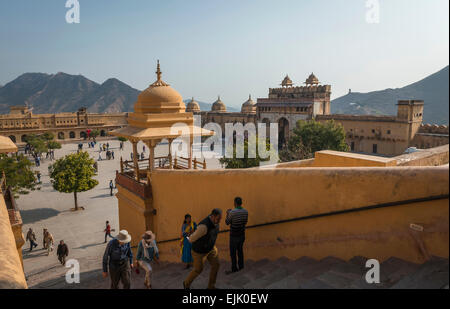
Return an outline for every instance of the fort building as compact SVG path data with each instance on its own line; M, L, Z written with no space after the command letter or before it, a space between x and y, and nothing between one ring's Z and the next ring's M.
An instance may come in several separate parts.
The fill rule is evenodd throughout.
M31 109L25 106L15 106L10 108L10 114L4 115L0 115L0 135L6 136L19 145L24 144L24 139L26 135L50 132L54 134L56 139L61 142L68 141L81 140L87 137L87 130L99 130L101 136L107 136L108 132L126 125L126 113L108 114L104 114L88 113L85 108L81 108L77 112L71 113L43 114L33 114Z
M352 152L390 156L402 154L409 146L424 149L449 144L449 137L448 126L438 126L423 124L423 113L427 103L419 100L402 100L398 102L398 111L396 116L346 115L331 114L331 85L322 85L316 75L312 73L306 80L302 86L296 86L289 76L285 77L278 88L270 88L266 98L259 98L254 101L251 96L243 102L240 112L228 112L224 101L219 97L212 105L210 111L201 111L199 104L193 98L185 107L185 112L200 116L201 120L198 125L202 127L208 123L215 123L221 126L223 136L225 132L225 124L229 123L233 124L264 123L269 127L271 122L278 125L279 137L278 144L281 146L287 142L298 121L315 119L322 122L333 120L343 126L346 133L347 142ZM88 113L85 108L73 113L43 114L33 114L31 109L25 106L16 106L10 108L10 114L0 116L0 135L10 137L12 141L20 145L24 144L26 134L52 132L59 142L83 140L87 137L87 130L99 130L102 136L107 136L111 131L126 126L128 113L104 114Z

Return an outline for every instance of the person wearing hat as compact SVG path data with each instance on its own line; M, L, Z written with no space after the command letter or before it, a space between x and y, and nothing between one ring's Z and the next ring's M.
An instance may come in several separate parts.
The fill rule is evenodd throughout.
M131 279L131 268L133 268L133 256L130 245L131 239L131 235L125 230L121 230L117 236L108 243L103 258L103 277L108 277L108 266L111 282L111 289L118 289L119 282L121 281L124 289L130 289Z
M136 258L137 262L137 265L144 269L146 274L145 279L145 285L147 289L151 289L151 280L152 270L151 263L156 257L155 262L159 263L158 262L159 256L159 251L156 244L156 237L151 231L147 231L143 236L141 241L139 242L137 252Z

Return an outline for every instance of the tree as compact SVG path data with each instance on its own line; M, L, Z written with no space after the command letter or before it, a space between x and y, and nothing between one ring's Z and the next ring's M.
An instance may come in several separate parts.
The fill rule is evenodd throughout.
M60 149L62 148L61 144L55 141L51 141L47 142L47 147L49 150Z
M10 186L12 192L17 199L19 194L27 194L31 191L38 189L40 189L37 184L35 175L32 169L32 163L22 154L18 155L8 156L5 154L0 154L0 171L5 173L7 185Z
M56 190L63 193L74 193L75 210L78 211L78 206L77 193L88 191L98 185L98 181L92 178L95 174L95 170L93 166L95 162L89 155L87 152L82 151L78 153L68 155L63 158L57 160L54 164L49 167L50 176L53 187Z
M333 121L328 121L324 123L318 122L314 120L308 121L299 120L297 123L287 144L280 153L280 159L284 162L313 158L315 152L323 150L331 150L347 152L350 149L345 140L345 132L343 127Z
M246 168L259 167L262 162L268 162L272 156L273 159L275 154L271 153L269 157L262 159L258 151L258 137L255 137L244 140L244 158L237 158L237 153L238 147L234 141L233 148L233 158L228 158L224 157L219 160L221 164L224 164L226 169L242 169ZM267 139L266 144L266 150L270 152L271 146ZM252 146L249 152L249 145Z
M37 157L40 153L47 152L51 149L60 149L62 145L58 142L54 141L54 134L48 132L40 135L32 134L25 136L25 140L29 146L30 145L33 157Z
M91 131L89 136L95 141L98 136L100 135L100 131L96 129Z
M119 135L118 140L122 142L126 142L127 140L127 138L120 136Z

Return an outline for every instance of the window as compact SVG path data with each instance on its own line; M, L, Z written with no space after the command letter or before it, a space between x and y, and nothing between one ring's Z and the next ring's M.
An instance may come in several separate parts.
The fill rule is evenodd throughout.
M387 134L390 135L391 134L391 130L387 130Z
M378 149L377 144L373 144L373 151L371 151L375 154L379 153L378 152Z
M355 142L351 142L351 151L355 151Z

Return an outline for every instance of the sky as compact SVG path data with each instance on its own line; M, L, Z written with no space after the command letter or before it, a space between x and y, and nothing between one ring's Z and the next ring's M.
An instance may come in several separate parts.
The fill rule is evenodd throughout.
M252 94L252 98L267 97L269 88L277 87L287 73L296 84L301 85L312 71L325 84L332 84L333 98L345 95L350 88L354 93L401 87L421 79L447 66L449 62L449 0L369 0L379 4L379 23L368 23L366 16L370 8L365 7L367 0L130 0L80 0L80 23L67 24L65 0L32 1L28 0L0 0L0 86L27 72L80 74L98 83L114 77L142 91L155 80L156 60L160 59L163 78L186 99L193 96L200 102L214 102L219 94L226 105L238 107Z

